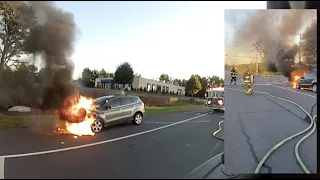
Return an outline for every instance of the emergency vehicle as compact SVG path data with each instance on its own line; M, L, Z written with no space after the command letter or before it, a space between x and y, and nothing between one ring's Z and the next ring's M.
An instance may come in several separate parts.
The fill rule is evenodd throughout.
M224 87L220 87L212 86L208 88L206 92L205 97L207 100L205 107L210 108L212 108L215 112L220 111L225 111L224 96Z

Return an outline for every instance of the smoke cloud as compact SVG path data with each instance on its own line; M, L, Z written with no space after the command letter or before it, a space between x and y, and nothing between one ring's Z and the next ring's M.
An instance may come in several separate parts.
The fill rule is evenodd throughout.
M77 93L72 77L74 66L72 62L69 59L73 51L73 47L76 33L76 23L75 25L73 14L62 10L55 6L53 2L45 1L23 1L34 10L37 22L31 29L30 35L27 38L24 45L24 50L35 59L40 59L42 66L45 67L41 83L35 83L35 79L26 78L25 74L20 74L20 77L13 77L13 81L9 79L4 82L0 100L5 100L1 104L5 102L14 105L26 105L43 110L56 110L61 108L68 104L65 102Z
M74 94L75 87L72 80L73 68L73 64L68 59L73 51L73 44L75 37L75 28L76 26L74 21L73 14L61 10L54 6L53 2L34 1L27 4L35 10L38 23L32 30L30 35L26 41L25 46L25 50L35 56L40 56L47 70L45 76L46 77L43 85L40 109L44 109L61 108L65 100L69 97Z
M311 23L311 20L316 19L317 15L316 10L294 10L258 10L240 27L238 27L238 31L235 37L233 45L237 52L247 52L254 49L265 62L266 67L275 65L277 69L281 71L285 76L289 76L290 72L294 70L294 61L299 49L298 44L294 44L298 33L303 33L302 30ZM238 47L240 43L242 47Z

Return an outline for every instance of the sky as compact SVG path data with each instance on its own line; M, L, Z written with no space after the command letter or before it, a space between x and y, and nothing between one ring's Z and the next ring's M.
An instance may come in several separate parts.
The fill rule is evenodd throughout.
M266 1L219 1L187 1L183 2L161 1L110 1L100 2L96 1L84 2L79 2L57 1L56 5L66 11L71 11L74 15L78 30L77 39L75 43L75 50L71 58L75 65L74 78L78 78L85 67L92 69L99 69L103 68L108 72L114 72L117 66L126 61L131 64L135 73L141 74L142 77L151 79L158 78L162 73L169 74L172 78L187 79L193 74L198 74L201 76L209 76L216 75L224 78L224 37L225 31L224 24L224 9L266 9Z

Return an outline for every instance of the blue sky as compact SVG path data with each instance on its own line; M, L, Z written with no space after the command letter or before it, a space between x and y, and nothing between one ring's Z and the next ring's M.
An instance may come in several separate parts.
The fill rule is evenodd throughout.
M114 72L117 65L125 61L131 63L135 72L146 78L158 78L162 73L166 73L175 78L189 78L191 74L198 74L202 76L209 76L213 75L224 76L224 9L247 8L251 9L260 8L265 8L265 2L196 2L188 1L184 2L138 1L134 2L126 1L110 1L100 2L96 1L84 2L76 2L60 1L55 4L61 8L74 14L79 31L75 45L75 49L72 59L75 64L75 72L74 77L79 76L84 67L99 69L104 68L110 72Z

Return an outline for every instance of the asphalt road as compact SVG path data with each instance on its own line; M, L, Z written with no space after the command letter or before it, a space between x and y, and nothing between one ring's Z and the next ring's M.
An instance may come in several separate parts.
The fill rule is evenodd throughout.
M225 84L225 102L226 106L225 117L225 129L224 133L225 139L225 163L227 172L238 173L253 173L262 157L276 144L286 138L308 127L310 121L302 111L294 105L289 103L272 98L266 95L254 94L250 96L246 96L244 92L239 91L234 89L239 89L243 90L244 88L238 85L231 85ZM281 84L279 79L286 79L275 76L274 79L269 76L267 80L262 77L256 78L256 84L261 84L253 87L253 91L262 91L267 92L275 96L281 97L295 102L302 106L305 110L314 115L317 114L316 97L316 93L304 90L300 90L292 89L289 83L282 82ZM296 160L294 152L294 147L303 135L288 142L273 153L266 162L260 172L263 173L305 173ZM317 165L317 157L316 132L300 145L300 156L307 167L312 173L316 173ZM264 84L276 84L274 85L262 85Z
M86 136L75 139L69 135L42 136L31 133L25 129L0 131L0 174L6 178L183 178L196 167L223 150L223 142L213 138L212 135L213 130L218 129L218 124L223 114L219 113L214 113L209 109L203 109L198 111L174 113L145 117L144 123L139 126L129 125L125 125L113 127L106 130L93 136ZM58 152L47 152L50 150L59 149L77 146L119 138L126 136L127 137L93 146ZM44 150L47 154L30 154L20 157L9 157L3 155L8 155L39 152ZM186 121L176 125L151 132L146 131L176 123L176 122ZM197 116L202 116L198 118L187 120ZM142 132L147 132L145 134L136 134ZM132 137L128 136L134 134Z

